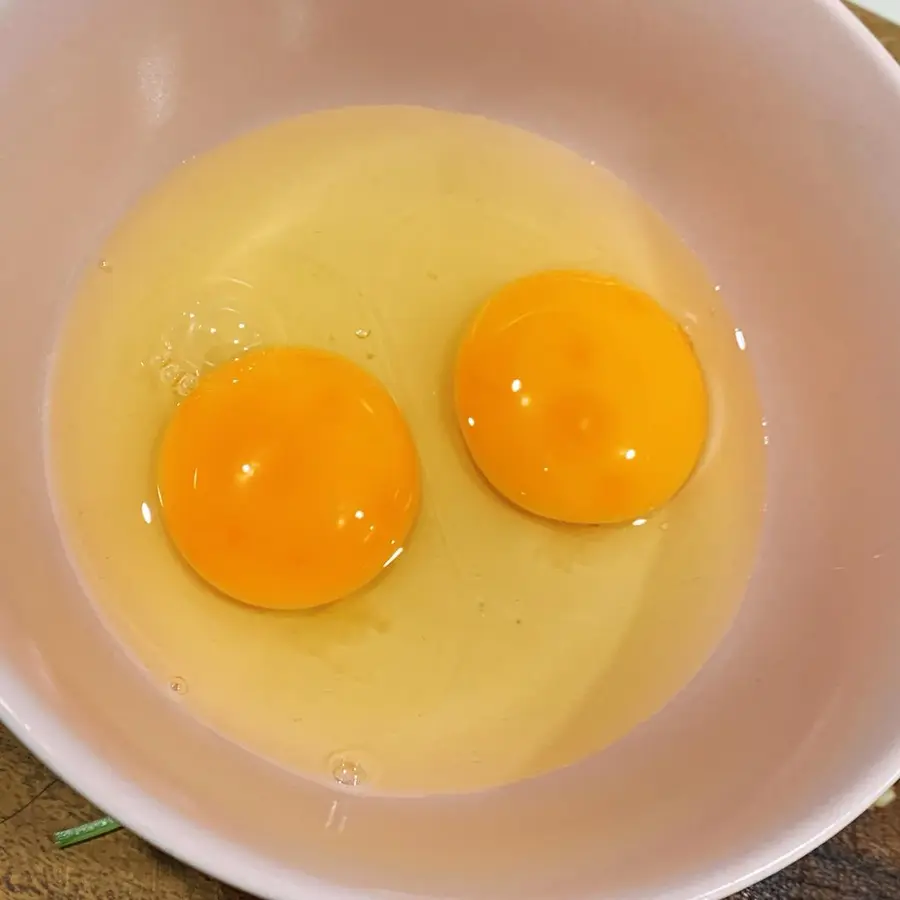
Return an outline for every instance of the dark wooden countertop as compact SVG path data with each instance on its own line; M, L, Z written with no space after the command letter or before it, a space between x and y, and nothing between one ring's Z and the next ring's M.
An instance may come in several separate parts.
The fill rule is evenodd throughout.
M248 896L177 863L129 832L121 831L67 850L56 850L51 840L52 832L99 817L101 813L49 772L0 726L0 900L25 900L29 898L63 900L249 900ZM870 811L822 848L766 882L740 894L741 900L900 900L900 801L884 809ZM859 12L860 18L900 61L900 29L874 16Z

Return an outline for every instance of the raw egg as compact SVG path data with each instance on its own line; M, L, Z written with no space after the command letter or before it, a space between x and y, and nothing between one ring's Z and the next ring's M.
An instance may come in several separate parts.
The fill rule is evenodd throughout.
M455 368L455 404L458 421L470 453L488 482L508 500L539 516L574 523L619 523L645 516L671 499L689 478L701 454L707 434L708 403L703 374L687 334L649 295L614 279L582 271L544 271L507 284L484 305L463 338Z
M417 458L409 430L391 395L376 379L351 361L326 351L298 348L276 348L252 352L205 375L173 414L164 432L158 459L158 489L165 526L173 543L196 573L224 593L253 606L284 609L311 607L335 601L366 585L401 554L418 509L420 489Z
M532 778L598 753L662 707L693 678L731 622L752 567L766 493L763 417L750 360L725 301L680 237L614 174L539 135L480 117L406 106L321 110L271 124L179 165L125 214L94 253L63 320L48 370L44 453L53 507L68 558L108 633L171 704L237 747L303 778L347 792L400 798L480 791ZM460 421L486 474L513 499L553 515L616 518L654 504L689 475L686 489L642 527L553 527L492 491L467 452L452 411L459 341L471 324L459 374ZM645 287L666 311L626 286L576 272L548 273L499 290L515 277L573 265L563 258ZM709 392L712 423L700 466L686 471L703 438L705 405L694 353ZM247 603L296 606L344 595L382 571L354 595L310 610L272 612ZM632 477L643 495L615 501L616 478ZM680 474L658 486L686 440ZM340 841L340 809L322 832ZM689 322L689 341L673 322Z

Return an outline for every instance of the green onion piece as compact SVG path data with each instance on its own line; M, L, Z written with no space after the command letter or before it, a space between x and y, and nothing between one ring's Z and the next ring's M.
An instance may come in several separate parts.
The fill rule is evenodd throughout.
M115 831L122 827L118 822L110 817L103 818L67 829L56 832L53 836L54 842L60 849L82 843Z

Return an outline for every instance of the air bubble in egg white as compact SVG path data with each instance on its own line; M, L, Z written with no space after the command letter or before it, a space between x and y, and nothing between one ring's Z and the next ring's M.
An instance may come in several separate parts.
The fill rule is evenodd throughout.
M180 396L185 397L195 388L198 380L198 376L191 373L188 373L181 376L175 386L177 392Z
M253 350L269 345L283 344L284 334L280 318L251 284L235 279L223 279L209 284L193 297L186 297L182 310L163 333L150 359L151 370L156 372L161 383L172 390L177 397L185 397L194 389L201 375L217 366L234 360Z
M355 751L342 751L331 756L329 760L329 770L334 781L339 785L346 788L359 788L365 785L370 780L372 773L372 761L363 753Z
M165 385L174 387L181 377L182 373L178 365L164 358L161 365L159 372L160 381Z
M350 760L342 759L333 766L332 773L334 779L343 786L348 787L356 787L365 782L367 776L362 766Z

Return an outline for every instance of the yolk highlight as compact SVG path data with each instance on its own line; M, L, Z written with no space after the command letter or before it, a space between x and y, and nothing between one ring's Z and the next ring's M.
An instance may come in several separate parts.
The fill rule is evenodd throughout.
M473 460L491 485L511 502L539 516L574 523L620 523L640 518L669 501L689 478L702 452L708 428L708 401L703 375L690 341L680 326L650 296L611 278L579 271L546 271L509 283L485 303L462 340L455 368L455 406L459 424Z
M158 487L164 522L173 543L198 574L227 595L254 606L282 609L312 607L342 598L369 582L400 555L418 510L420 487L417 457L408 427L390 393L372 376L345 358L323 351L300 348L274 348L254 352L209 372L175 411L164 433L158 459Z

